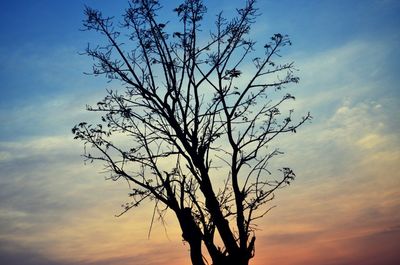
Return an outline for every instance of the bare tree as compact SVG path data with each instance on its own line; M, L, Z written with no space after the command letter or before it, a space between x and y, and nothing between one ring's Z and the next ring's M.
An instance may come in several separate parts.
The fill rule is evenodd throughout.
M122 214L146 200L154 202L154 214L162 218L167 210L171 210L179 221L183 239L189 244L191 261L195 265L204 265L210 261L215 265L229 264L238 265L247 265L255 252L255 220L264 216L271 208L268 203L273 199L276 190L289 184L296 176L288 166L272 172L269 166L270 159L282 152L268 147L278 135L295 132L298 127L311 118L308 114L294 123L291 118L293 110L282 111L286 102L295 98L291 95L276 96L285 85L298 82L299 78L293 75L294 63L278 63L281 48L291 44L287 35L276 34L266 43L257 48L257 43L249 38L249 32L258 14L254 0L248 0L243 8L236 10L235 18L225 19L221 13L216 16L215 28L208 33L201 29L201 24L206 8L201 0L186 0L175 9L179 26L159 21L158 11L162 8L158 0L132 0L123 17L122 23L114 26L112 18L105 17L97 10L86 8L85 29L99 32L106 38L106 44L95 47L88 46L85 53L95 60L92 73L119 81L126 88L122 91L108 91L107 96L94 107L88 106L89 111L102 113L102 124L94 125L83 122L72 128L76 138L82 140L85 146L84 157L90 161L102 161L110 173L112 180L124 179L131 185L130 202L124 206ZM166 31L174 26L176 30Z

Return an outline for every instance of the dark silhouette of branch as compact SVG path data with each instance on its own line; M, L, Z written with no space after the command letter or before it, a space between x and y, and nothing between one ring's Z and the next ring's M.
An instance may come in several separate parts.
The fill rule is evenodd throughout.
M173 211L180 224L183 239L189 243L192 264L200 265L209 264L202 252L206 250L213 265L228 264L247 265L255 252L255 236L254 221L262 217L274 207L269 205L277 190L290 184L296 176L288 166L273 173L269 162L282 152L277 149L270 150L269 144L285 133L293 133L311 117L309 113L297 121L292 121L293 110L282 112L288 101L296 99L289 93L280 98L275 95L287 85L298 82L293 63L279 63L281 49L292 44L287 35L274 34L269 42L258 47L258 43L249 38L249 33L259 14L255 6L255 0L247 0L245 6L237 11L236 16L230 20L225 19L222 13L217 15L215 29L211 31L208 41L204 41L201 24L207 9L201 0L186 0L174 10L181 24L180 30L168 32L169 22L159 21L157 13L162 8L158 0L132 0L120 24L114 25L113 18L105 17L99 11L86 7L84 29L98 32L104 36L106 43L95 47L88 46L85 53L95 60L91 74L102 75L123 85L124 90L108 90L106 97L94 106L87 106L88 111L100 113L102 122L98 124L79 123L72 130L76 139L82 140L85 147L84 156L86 161L102 161L112 180L125 179L132 189L130 195L131 201L123 205L123 209L119 216L149 200L155 203L149 230L150 235L156 215L162 222L165 211Z

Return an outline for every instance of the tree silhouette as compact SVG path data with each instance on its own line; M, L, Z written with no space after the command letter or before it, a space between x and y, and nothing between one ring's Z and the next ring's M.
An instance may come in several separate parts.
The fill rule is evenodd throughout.
M122 214L146 200L154 201L154 214L162 218L167 210L172 211L179 222L183 239L189 244L191 261L195 265L205 265L210 258L213 265L229 264L246 265L255 254L255 220L264 216L271 208L268 203L273 199L276 190L289 184L296 176L288 166L272 172L269 167L270 160L283 152L267 147L280 134L295 132L298 127L311 118L308 114L294 123L291 118L293 110L281 111L286 102L295 98L289 94L278 96L285 85L298 82L299 78L293 75L294 63L277 63L281 48L291 44L287 35L274 34L269 42L256 49L257 43L249 38L249 32L258 14L254 0L248 0L243 8L236 10L235 18L227 19L220 12L216 17L215 26L209 33L202 30L201 24L206 8L201 0L186 0L173 11L177 14L178 27L170 22L161 23L157 14L162 8L158 0L132 0L124 15L122 23L113 24L113 18L105 17L97 10L86 7L84 25L85 29L102 33L107 43L94 47L88 46L85 53L95 60L92 74L105 76L110 80L117 80L125 87L124 91L108 90L107 96L94 107L87 105L87 110L101 113L102 124L93 125L82 121L72 129L76 139L83 140L85 147L84 158L90 161L102 161L110 173L111 180L125 179L131 185L130 202L125 205Z

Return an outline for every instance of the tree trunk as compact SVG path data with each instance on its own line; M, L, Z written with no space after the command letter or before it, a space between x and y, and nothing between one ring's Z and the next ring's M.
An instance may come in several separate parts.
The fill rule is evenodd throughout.
M190 248L190 255L192 263L192 265L205 265L202 254L201 247L201 239L200 241L196 240L191 240L193 241L189 242Z
M183 239L189 243L190 247L190 254L191 260L193 265L206 265L203 259L201 246L202 242L202 234L200 229L195 222L191 213L191 208L185 208L176 213L183 233L182 234Z
M222 259L220 259L219 261L215 261L211 264L214 265L248 265L249 263L249 258L238 255L235 255L231 256L227 256Z
M238 251L233 253L229 253L226 257L220 252L213 253L215 254L210 253L213 262L212 265L248 265L251 258L254 257L255 243L255 236L253 236L249 244L246 249L241 249Z

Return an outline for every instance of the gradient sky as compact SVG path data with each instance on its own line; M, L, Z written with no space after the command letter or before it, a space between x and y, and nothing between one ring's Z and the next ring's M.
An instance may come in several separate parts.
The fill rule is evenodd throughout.
M298 177L291 187L280 191L274 203L279 206L258 223L259 227L254 265L272 264L289 265L317 264L332 265L373 264L400 265L400 135L399 103L400 90L400 0L303 0L259 1L258 5L263 14L253 29L253 38L263 43L266 37L277 32L289 34L294 45L284 53L287 60L296 62L301 80L300 84L287 89L298 98L293 106L299 115L311 111L314 119L295 135L281 139L279 145L286 155L278 160L277 164L292 166ZM105 181L101 165L83 165L81 144L72 140L71 127L79 122L92 117L84 111L85 104L96 103L105 93L105 89L119 86L103 79L84 75L90 68L92 60L79 54L89 42L96 43L100 38L92 33L79 31L85 4L103 10L105 14L119 16L127 1L98 1L4 0L0 6L0 264L21 265L145 265L188 264L188 247L182 242L176 220L168 217L166 230L159 224L153 229L151 237L147 237L152 204L148 204L119 218L114 218L127 198L128 188L125 183ZM223 7L227 14L245 2L237 0L206 1L210 11L204 26L211 25L214 14ZM178 1L165 1L169 13Z

